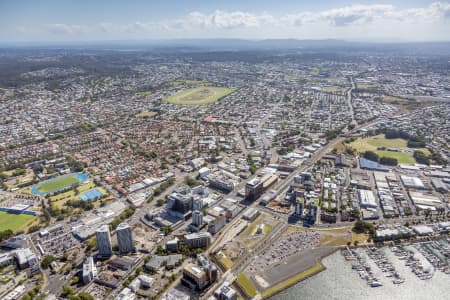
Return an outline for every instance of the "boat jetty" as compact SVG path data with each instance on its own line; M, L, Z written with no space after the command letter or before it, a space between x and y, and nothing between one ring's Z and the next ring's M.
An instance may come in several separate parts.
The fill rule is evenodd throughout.
M384 252L383 248L372 247L368 247L367 246L366 251L368 255L374 262L378 267L384 274L387 278L392 278L392 282L395 284L400 284L404 282L405 280L406 279L402 278L396 270L393 264L389 261L388 260Z
M341 252L346 260L352 261L352 269L357 271L361 279L366 280L368 285L372 287L378 287L383 285L375 276L373 272L367 262L355 249L351 249L347 247L347 248L342 250Z
M406 249L403 245L399 245L391 247L391 251L401 260L405 261L405 265L409 267L414 274L421 280L431 279L433 276L433 271L429 268L425 268L419 258L418 259L413 250Z

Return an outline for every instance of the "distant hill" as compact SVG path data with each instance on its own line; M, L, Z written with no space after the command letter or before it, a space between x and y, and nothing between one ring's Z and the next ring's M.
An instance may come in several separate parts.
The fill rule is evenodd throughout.
M166 49L172 51L188 52L207 51L280 50L298 50L302 49L323 50L331 51L336 50L352 50L375 51L392 51L399 52L406 51L410 53L450 55L450 42L425 42L391 43L364 42L350 41L335 39L315 40L309 39L305 40L295 39L273 39L257 40L235 39L169 39L167 40L142 40L108 41L48 42L10 43L0 43L0 48L23 48L60 49L87 49L110 50L135 51L159 49Z

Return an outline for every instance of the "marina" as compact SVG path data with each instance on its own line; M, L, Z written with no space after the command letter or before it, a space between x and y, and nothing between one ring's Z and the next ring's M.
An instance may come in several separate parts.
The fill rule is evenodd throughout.
M271 300L314 299L401 299L415 300L432 299L436 300L445 299L450 292L449 275L439 270L433 271L433 267L428 261L426 257L415 248L418 244L395 246L399 249L395 253L391 247L376 248L382 252L386 260L391 264L395 271L390 271L383 272L369 256L367 248L351 249L351 254L346 250L335 253L325 258L322 262L327 269L310 278L298 283L290 288L272 297ZM412 265L407 264L410 251L414 252L413 256L421 263L423 268L431 270L432 277L423 279L413 272ZM362 280L358 269L352 269L354 265L360 265L365 269L358 268L366 272L369 278L370 273L364 268L369 267L373 278L383 285L372 287L366 279ZM360 256L362 264L357 260ZM400 277L395 277L396 271Z

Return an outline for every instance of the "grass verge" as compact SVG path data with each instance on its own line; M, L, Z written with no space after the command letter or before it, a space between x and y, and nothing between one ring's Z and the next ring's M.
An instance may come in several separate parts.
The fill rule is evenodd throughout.
M240 273L237 278L236 281L236 282L242 290L246 295L247 296L251 298L255 296L256 296L257 292L256 288L253 284L244 273Z

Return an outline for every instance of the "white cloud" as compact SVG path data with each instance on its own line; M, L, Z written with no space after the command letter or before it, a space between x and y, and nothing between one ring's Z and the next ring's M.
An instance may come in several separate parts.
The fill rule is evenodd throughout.
M64 24L59 23L36 26L18 26L16 30L17 34L33 36L52 36L69 39L75 36L97 39L120 38L174 38L205 37L241 37L246 38L277 37L340 38L354 38L357 34L361 35L364 30L378 28L377 36L381 34L390 36L396 33L403 36L407 33L414 37L414 32L407 27L413 25L417 28L426 28L431 31L430 38L433 33L439 34L440 39L450 39L450 32L444 28L450 23L450 2L434 2L427 6L416 8L400 9L388 4L372 4L368 5L358 4L317 11L307 11L291 12L281 15L275 15L267 13L258 13L239 11L228 11L218 10L208 13L193 11L181 17L163 20L142 20L124 24L105 22L90 25Z
M333 25L338 26L343 26L348 25L354 23L366 23L374 21L376 19L385 18L386 16L394 11L394 7L391 5L353 5L340 8L333 9L322 12L317 16L319 20L324 20L329 22Z
M226 29L247 28L258 27L275 21L274 17L266 13L260 14L256 14L238 11L229 12L217 10L209 14L206 14L196 11L190 13L186 16L175 20L170 20L161 22L164 28L168 29L172 28L177 29L189 29L193 28L212 29Z
M73 25L67 24L58 23L54 24L47 24L46 26L46 30L52 34L61 35L72 35L76 34L85 33L88 31L88 27L81 25Z

